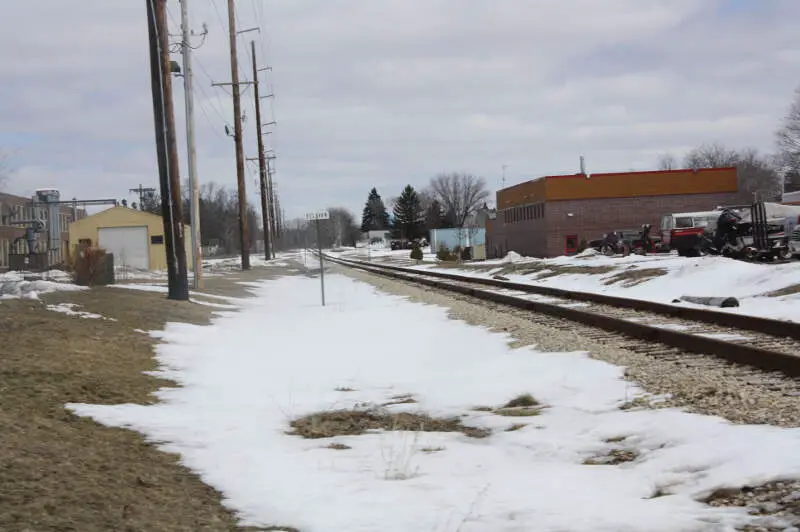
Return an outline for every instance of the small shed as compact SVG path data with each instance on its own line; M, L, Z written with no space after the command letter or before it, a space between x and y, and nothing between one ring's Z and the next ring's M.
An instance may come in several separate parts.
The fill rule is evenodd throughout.
M430 235L430 241L431 251L435 253L440 247L444 247L452 251L457 248L473 248L472 257L477 260L482 260L486 258L486 229L481 227L465 227L463 228L437 229L431 230Z
M114 255L115 265L144 270L165 270L167 266L164 240L163 221L160 216L131 208L118 206L86 217L70 225L69 238L71 253L75 253L78 247L87 245L102 248ZM188 225L184 225L184 240L187 257L187 268L192 270L190 229Z

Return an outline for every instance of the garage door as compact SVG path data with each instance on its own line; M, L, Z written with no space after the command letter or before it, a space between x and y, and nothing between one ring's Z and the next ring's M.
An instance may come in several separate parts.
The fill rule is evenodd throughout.
M146 270L149 269L149 248L147 226L135 227L99 228L99 246L114 255L114 262L116 266L124 266Z

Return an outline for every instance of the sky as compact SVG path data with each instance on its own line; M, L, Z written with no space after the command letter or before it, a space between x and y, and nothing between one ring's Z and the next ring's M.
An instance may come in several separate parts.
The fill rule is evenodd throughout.
M265 101L263 122L276 121L265 141L276 156L274 177L287 218L339 205L359 213L373 185L386 198L396 197L407 183L423 188L436 173L458 171L483 176L492 192L501 186L504 165L507 186L543 175L577 172L581 153L590 172L654 169L661 153L681 155L700 143L719 142L735 148L754 147L766 153L774 149L774 134L800 83L800 38L796 31L800 3L795 0L342 0L235 0L238 29L261 28L238 36L241 80L251 80L250 40L255 39L259 65L273 68L260 74L263 93L270 87L276 98ZM145 2L132 0L32 0L4 3L0 29L0 149L7 154L12 173L4 186L9 192L28 195L36 188L57 187L65 198L135 198L129 188L158 185L149 71ZM236 184L235 146L223 127L234 122L230 89L212 87L210 83L231 81L226 0L190 0L190 25L199 33L206 22L208 38L194 38L195 104L199 183ZM182 177L187 177L183 78L174 78L173 89ZM257 156L252 88L243 92L245 156ZM246 175L248 199L259 206L256 167L249 162ZM168 0L171 33L179 33L180 8L177 0Z

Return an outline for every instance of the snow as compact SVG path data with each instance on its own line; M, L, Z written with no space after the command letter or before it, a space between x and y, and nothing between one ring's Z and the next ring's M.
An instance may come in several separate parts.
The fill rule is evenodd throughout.
M260 282L238 313L224 313L208 327L171 323L158 336L164 342L156 348L161 374L182 386L159 390L160 403L153 405L66 405L70 410L111 426L137 429L164 450L179 453L183 463L224 494L225 503L237 512L245 526L291 525L305 531L462 532L495 531L629 531L724 530L753 521L743 508L712 508L696 501L718 488L758 484L779 479L800 478L800 429L733 425L721 419L672 409L619 410L619 406L643 393L623 378L623 368L589 358L586 353L540 353L531 348L510 349L508 336L447 319L447 309L416 304L339 275L326 276L328 307L319 306L319 280L298 276ZM419 402L391 408L419 409L438 416L464 416L463 423L494 430L488 439L471 439L459 433L382 432L310 441L286 434L290 419L311 413L386 402L393 395L409 393ZM509 418L472 410L477 405L499 406L520 393L529 392L546 406L538 416ZM620 447L638 452L637 460L616 466L583 465L585 460ZM332 441L352 447L339 451L325 448ZM505 432L512 423L527 423L521 430ZM659 489L670 495L650 498ZM397 331L415 331L400 339ZM621 444L606 441L625 436Z
M707 297L737 297L741 306L728 308L713 308L718 311L800 322L800 261L779 264L752 263L715 256L689 258L667 255L612 257L596 254L588 254L583 256L559 257L548 259L514 259L516 264L524 264L543 269L527 275L505 271L502 275L512 282L646 300L669 304L683 295ZM471 277L490 278L499 273L506 263L504 259L471 263L459 269L452 268L442 269L432 265L408 266L418 270L437 271ZM653 277L629 280L636 284L624 285L628 279L613 281L614 276L646 269L663 269L666 273ZM771 292L796 286L799 293L780 296L769 296ZM568 267L597 268L597 272L571 273ZM680 301L679 306L702 308L709 308Z
M46 278L42 279L26 280L25 277L32 274L23 275L21 272L9 272L0 274L0 300L5 299L38 299L39 295L59 291L76 291L85 289L85 288L63 281L69 278L64 276L63 272L56 273L50 272L43 274Z
M108 318L99 314L87 312L86 311L74 310L81 305L70 303L63 303L55 305L46 305L47 310L66 314L71 316L75 316L86 319L102 319L112 321L118 321L114 318Z

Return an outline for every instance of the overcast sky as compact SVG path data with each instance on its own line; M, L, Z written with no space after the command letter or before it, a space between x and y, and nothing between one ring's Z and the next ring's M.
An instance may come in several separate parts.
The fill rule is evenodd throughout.
M439 171L463 171L485 176L492 191L500 185L501 165L507 165L507 185L546 174L577 172L580 153L585 154L590 172L653 168L661 152L681 154L703 141L772 151L775 130L800 82L800 0L236 0L239 28L260 25L262 32L239 36L241 71L250 79L249 40L256 38L260 63L274 69L261 80L274 86L276 127L267 142L277 155L275 179L288 217L339 204L359 212L370 188L376 186L385 198L396 196L406 183L421 187ZM28 196L34 188L57 186L67 198L129 197L127 190L141 184L157 187L145 6L142 0L30 0L3 3L0 24L0 147L9 153L14 173L5 188ZM229 81L226 0L190 0L190 18L197 31L207 22L209 37L195 53L197 144L200 182L236 183L234 144L224 133L224 123L233 123L230 93L210 86L211 81ZM174 83L179 154L185 169L183 80ZM246 156L256 155L251 91L244 92ZM248 196L258 205L255 167L247 172ZM168 0L172 30L177 33L180 12L178 0Z

